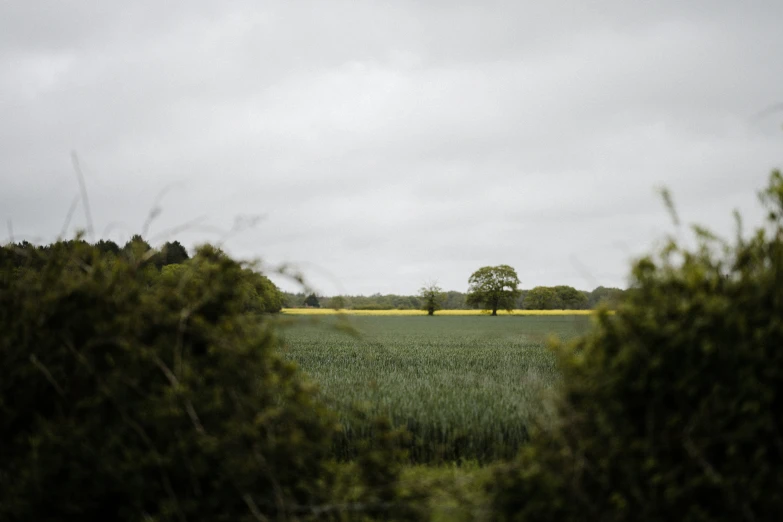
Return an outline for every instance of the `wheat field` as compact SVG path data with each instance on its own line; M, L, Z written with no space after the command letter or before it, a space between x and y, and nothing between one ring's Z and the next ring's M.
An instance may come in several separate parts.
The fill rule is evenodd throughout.
M330 315L319 317L291 317L283 331L285 356L298 363L301 369L319 384L322 395L338 412L344 430L335 450L338 457L351 458L357 442L369 435L367 417L383 415L408 428L413 437L409 449L412 462L467 459L487 461L513 456L526 439L533 423L547 421L547 396L560 380L554 357L546 345L550 335L566 340L586 332L592 319L584 314L555 315L549 314L489 317L478 315L437 315L433 317L379 313L364 315Z

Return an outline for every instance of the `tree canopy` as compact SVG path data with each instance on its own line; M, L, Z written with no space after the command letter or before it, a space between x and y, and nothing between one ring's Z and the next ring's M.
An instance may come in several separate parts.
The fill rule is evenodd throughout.
M599 286L588 295L588 304L591 309L601 305L605 305L611 308L614 308L619 305L623 298L625 291L618 288L610 288Z
M469 288L466 301L470 305L483 306L487 309L492 311L492 315L496 317L498 309L513 310L519 292L517 288L520 282L515 270L509 265L484 266L472 274L469 279Z
M562 285L552 287L538 286L526 292L524 302L525 309L540 310L575 310L588 308L589 302L588 293L580 291L570 286Z
M306 297L304 301L304 305L310 307L320 308L320 303L318 297L314 294L316 293L311 293Z
M161 266L172 264L181 264L189 259L188 253L184 246L178 241L166 242L160 250Z
M445 299L445 295L443 291L435 282L431 282L424 285L419 291L419 297L421 300L422 309L427 311L430 316L434 315L435 311L440 310Z

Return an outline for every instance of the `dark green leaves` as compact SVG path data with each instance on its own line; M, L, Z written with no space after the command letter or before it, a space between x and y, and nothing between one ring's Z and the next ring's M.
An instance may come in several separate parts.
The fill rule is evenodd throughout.
M467 304L477 306L483 306L487 309L492 311L492 315L496 315L498 309L512 310L519 292L517 288L520 282L514 269L508 265L499 265L483 267L474 272L469 279L469 288L467 298Z
M697 246L691 251L672 239L657 255L643 258L633 266L633 285L614 315L601 311L595 331L570 346L556 346L564 381L556 430L535 435L529 448L516 463L499 471L493 492L497 518L538 521L778 520L783 508L783 358L783 176L775 172L761 198L768 210L769 222L752 237L728 244L701 227L696 228Z

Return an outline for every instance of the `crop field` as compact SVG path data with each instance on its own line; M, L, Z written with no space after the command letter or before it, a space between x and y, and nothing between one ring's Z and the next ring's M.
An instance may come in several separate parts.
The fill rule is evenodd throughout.
M430 462L465 459L484 461L510 457L527 438L531 425L547 420L547 392L557 385L559 377L553 356L545 345L550 335L568 339L587 331L591 318L585 315L487 316L341 316L294 318L284 330L286 356L293 360L318 383L325 399L340 412L344 432L335 447L336 456L347 459L353 456L358 442L369 435L370 423L365 419L377 414L388 416L398 425L406 425L410 433L409 452L412 462ZM344 330L355 330L353 335Z

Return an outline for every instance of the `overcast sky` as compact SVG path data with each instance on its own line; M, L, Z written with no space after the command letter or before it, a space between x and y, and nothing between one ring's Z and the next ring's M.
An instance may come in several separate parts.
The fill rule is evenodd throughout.
M79 188L70 153L76 151L84 173L96 236L122 241L144 229L149 213L159 205L162 213L148 225L146 236L159 244L179 225L191 225L173 236L189 248L200 241L224 241L226 249L239 257L298 264L322 294L415 293L424 281L437 280L443 288L466 291L468 275L483 265L509 264L517 269L524 288L565 283L581 289L626 285L630 261L674 229L654 189L664 184L672 190L682 221L704 223L730 235L732 208L741 209L750 225L760 221L756 195L772 168L783 167L783 111L757 114L783 101L783 1L662 1L650 2L561 0L548 2L436 1L219 1L48 2L0 0L0 216L5 223L0 238L49 242L62 233ZM67 225L66 236L87 225L82 205Z

